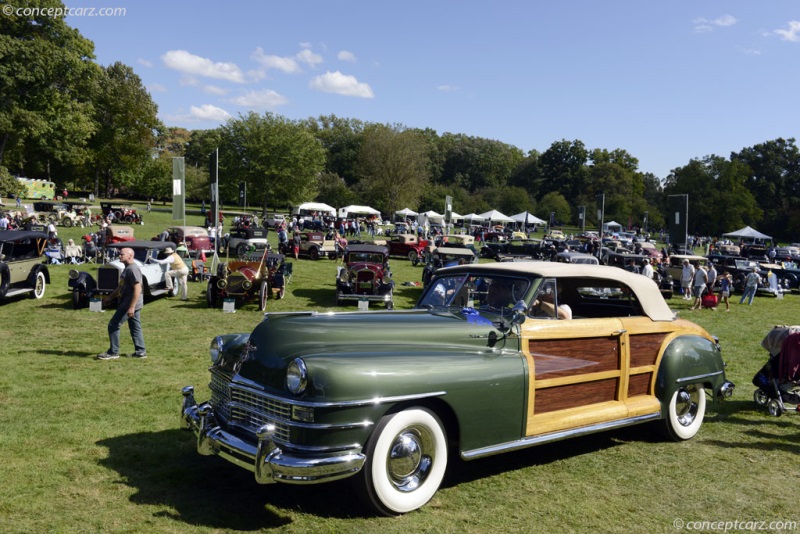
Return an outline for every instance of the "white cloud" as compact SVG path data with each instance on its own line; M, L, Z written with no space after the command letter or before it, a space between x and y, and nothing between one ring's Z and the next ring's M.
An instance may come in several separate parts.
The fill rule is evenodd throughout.
M150 92L163 93L164 93L168 92L167 88L163 85L158 83L152 83L154 84L149 84L147 87Z
M259 91L252 91L238 97L230 99L229 101L239 106L245 107L249 109L271 109L284 104L288 103L288 99L275 91L271 90L263 90Z
M456 91L460 89L458 86L449 85L447 84L443 84L445 85L441 85L437 86L437 90L444 92L451 92Z
M190 106L190 114L187 120L219 121L218 122L226 120L230 117L229 113L223 109L209 104L205 104L199 107L195 106Z
M342 61L353 62L354 64L357 60L356 61L356 56L351 52L350 51L342 50L337 54L337 58Z
M276 69L286 73L298 73L302 71L296 60L291 57L283 57L265 54L263 49L261 47L257 47L255 51L251 54L251 58L262 65L265 69Z
M360 82L353 76L343 74L339 71L333 72L328 71L324 74L313 78L309 83L309 87L318 91L338 94L346 96L353 96L363 98L374 98L374 93L368 84Z
M299 52L296 56L297 60L308 65L313 68L324 61L321 55L315 53L308 49L304 49Z
M153 67L153 63L150 61L143 58L139 58L136 62L143 66L149 68Z
M215 62L209 59L192 54L184 50L172 50L161 56L165 65L170 68L186 74L230 81L237 83L244 83L245 79L241 71L237 65L233 63Z
M227 94L229 90L211 85L207 85L202 88L204 93L217 96L222 96Z
M779 35L782 40L793 42L800 42L800 21L793 21L788 22L789 28L786 30L780 29L772 31L773 33Z
M737 23L737 19L731 15L726 14L715 19L698 18L692 21L696 33L702 33L711 32L716 27L727 27L735 25Z

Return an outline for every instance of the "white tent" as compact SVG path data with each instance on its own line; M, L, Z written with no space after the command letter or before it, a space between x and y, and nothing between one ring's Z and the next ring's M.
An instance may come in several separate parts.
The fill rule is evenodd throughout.
M455 212L451 212L451 220L459 220L464 219L464 216L462 216Z
M480 214L480 216L489 221L492 222L506 223L515 222L513 219L507 216L496 210L491 210L491 211Z
M420 214L420 218L423 223L426 219L432 222L436 222L440 223L443 222L443 218L444 216L432 210L428 211Z
M419 214L418 213L408 208L404 208L403 210L396 211L395 214L400 216L403 217L409 217L416 216Z
M623 228L621 224L612 220L612 221L604 223L603 227L603 231L606 232L618 232L622 231L622 227Z
M336 209L328 205L323 203L311 202L307 202L299 205L294 208L293 213L296 214L305 214L302 212L322 212L328 215L335 216L336 214Z
M356 215L380 215L380 212L377 210L368 206L352 205L338 209L338 213L340 218L346 218L349 214Z
M474 213L471 213L464 216L463 217L464 220L472 222L478 222L486 220L481 216Z
M733 232L722 234L726 237L731 237L754 240L772 240L772 237L757 231L749 226L747 226L739 230Z
M510 217L516 222L523 224L524 225L545 224L547 222L526 211L512 216Z

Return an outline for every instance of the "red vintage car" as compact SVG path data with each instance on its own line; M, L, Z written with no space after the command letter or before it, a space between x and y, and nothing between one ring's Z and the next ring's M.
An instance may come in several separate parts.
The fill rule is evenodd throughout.
M402 256L406 257L415 265L419 260L428 250L430 244L428 240L420 239L416 234L399 234L391 237L387 244L390 256Z
M336 301L338 306L344 301L359 301L363 300L385 303L387 309L393 309L393 295L394 281L392 280L388 262L389 255L387 247L375 245L350 245L345 248L344 257L345 266L338 267L336 286Z

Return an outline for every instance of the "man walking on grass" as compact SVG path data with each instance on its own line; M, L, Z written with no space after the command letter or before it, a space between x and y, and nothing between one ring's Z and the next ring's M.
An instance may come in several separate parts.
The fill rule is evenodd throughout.
M140 321L140 311L143 306L142 275L140 270L134 259L134 251L130 248L123 248L120 252L119 259L125 266L120 278L120 283L114 291L103 299L104 306L118 296L120 297L118 306L108 325L108 331L110 342L110 348L105 352L97 355L97 360L110 360L119 358L120 330L122 324L127 320L135 350L131 357L142 359L146 357L145 344Z

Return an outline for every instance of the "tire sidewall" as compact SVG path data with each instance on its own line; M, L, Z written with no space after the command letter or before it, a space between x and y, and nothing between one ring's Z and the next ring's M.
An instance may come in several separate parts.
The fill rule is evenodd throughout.
M676 411L677 398L681 389L676 390L671 397L665 422L667 426L667 430L670 436L677 441L684 441L690 439L696 435L703 423L706 407L706 398L704 389L700 386L694 386L698 393L698 411L694 420L689 426L685 426L680 423Z

